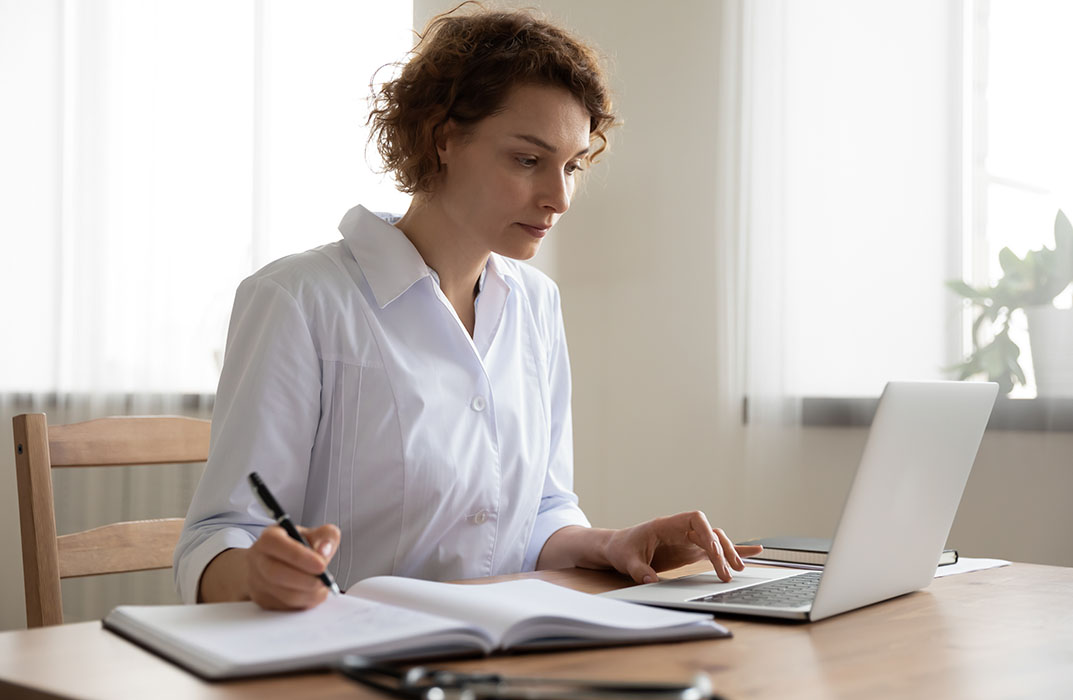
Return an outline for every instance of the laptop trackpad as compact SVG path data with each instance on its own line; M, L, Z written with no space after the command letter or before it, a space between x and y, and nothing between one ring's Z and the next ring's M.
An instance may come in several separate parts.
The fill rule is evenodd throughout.
M624 600L662 602L685 601L705 595L719 593L803 573L798 569L747 567L743 572L733 572L733 580L724 584L713 571L670 579L651 584L645 584L608 592L600 595Z

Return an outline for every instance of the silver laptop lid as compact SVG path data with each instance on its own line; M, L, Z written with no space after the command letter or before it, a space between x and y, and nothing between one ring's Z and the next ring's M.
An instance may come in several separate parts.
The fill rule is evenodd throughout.
M995 383L934 381L930 382L889 382L883 392L854 481L850 488L809 617L816 620L926 587L934 577L936 564L946 541L999 388Z
M801 576L792 570L749 567L726 584L709 572L606 592L602 596L660 606L770 617L817 620L926 587L932 579L999 389L995 383L934 382L889 382L881 398L859 466L844 505L813 604L796 608L709 600L708 596L754 586L764 588L771 579Z

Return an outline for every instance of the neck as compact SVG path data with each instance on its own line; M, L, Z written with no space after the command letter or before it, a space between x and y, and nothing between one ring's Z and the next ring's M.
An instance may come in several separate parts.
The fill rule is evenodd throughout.
M453 302L467 299L472 302L478 280L486 264L490 251L471 245L465 231L454 225L432 198L416 195L404 216L395 224L413 244L427 265L435 270L440 279L440 287L448 298Z

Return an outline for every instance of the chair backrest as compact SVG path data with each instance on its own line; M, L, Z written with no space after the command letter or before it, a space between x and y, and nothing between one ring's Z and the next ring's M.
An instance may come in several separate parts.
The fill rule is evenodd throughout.
M70 467L165 464L207 461L209 447L210 421L176 416L111 417L64 425L48 426L44 413L15 415L13 425L28 628L63 623L60 578L168 568L183 525L183 518L173 518L116 523L80 532L57 536L51 472L51 468Z

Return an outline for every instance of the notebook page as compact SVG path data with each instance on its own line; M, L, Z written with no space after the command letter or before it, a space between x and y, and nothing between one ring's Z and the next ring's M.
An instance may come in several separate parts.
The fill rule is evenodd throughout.
M396 577L374 577L360 582L349 589L347 594L452 617L482 626L496 642L502 643L514 626L524 631L524 621L536 618L557 618L566 622L561 627L563 634L585 634L586 629L611 629L640 631L710 622L710 615L653 608L590 595L536 579L525 579L487 584L451 584ZM526 638L523 634L509 634L508 643Z
M382 654L414 646L414 639L424 644L443 637L443 641L459 641L456 633L469 626L436 615L344 596L330 598L313 609L294 612L268 611L251 602L172 606L120 606L109 615L108 622L151 646L209 675L227 675L234 671L264 671L303 667L311 660L329 661L346 652ZM484 635L471 633L470 649L483 645L478 639Z

